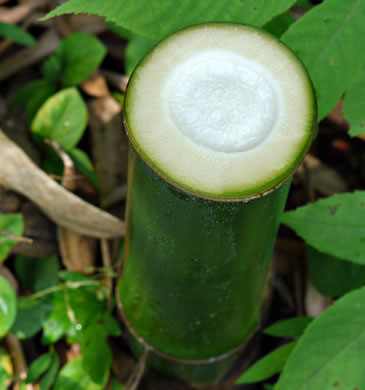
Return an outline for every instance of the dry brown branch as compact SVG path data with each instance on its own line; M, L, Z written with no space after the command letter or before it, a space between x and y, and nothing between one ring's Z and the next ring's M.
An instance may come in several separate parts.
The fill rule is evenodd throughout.
M0 63L0 81L4 80L10 76L31 65L38 62L53 53L56 49L60 41L60 38L55 30L52 29L47 32L41 37L36 45L17 51L14 55L7 58Z
M62 261L65 266L69 271L82 272L89 267L95 265L97 243L95 239L86 236L75 232L66 228L59 227L58 232L58 238ZM61 148L59 144L52 140L47 139L46 143L50 145L56 152L63 162L64 167L62 181L62 185L69 191L73 192L77 189L79 181L76 178L76 169L72 160L66 152Z
M0 15L0 21L6 23L15 24L22 20L34 9L42 5L47 3L49 0L33 0L23 4L19 5L15 7L12 7L7 10L2 12Z
M34 243L33 242L33 240L29 238L16 235L10 232L0 229L0 235L4 235L8 237L10 239L18 242L22 242L30 244Z
M102 70L102 73L108 82L109 82L114 86L118 88L124 93L125 93L129 78L127 75L120 74L112 71Z
M40 207L45 214L56 223L79 233L100 238L107 238L123 236L125 232L125 223L117 218L101 210L82 200L59 185L33 163L26 154L0 130L0 185L20 193L27 197Z

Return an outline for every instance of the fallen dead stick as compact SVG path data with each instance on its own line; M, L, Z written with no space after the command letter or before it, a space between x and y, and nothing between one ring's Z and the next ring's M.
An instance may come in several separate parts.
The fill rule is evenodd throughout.
M59 185L45 173L35 165L25 153L0 130L0 185L22 194L38 205L43 212L56 223L64 227L82 234L99 238L108 238L122 236L125 234L125 223L117 218L84 201Z

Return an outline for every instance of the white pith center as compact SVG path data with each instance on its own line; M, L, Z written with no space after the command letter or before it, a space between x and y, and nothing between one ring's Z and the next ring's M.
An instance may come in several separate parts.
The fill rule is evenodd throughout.
M167 104L165 108L170 119L176 128L192 141L211 150L228 153L241 152L252 149L262 142L274 127L278 114L278 99L272 77L263 67L239 55L223 50L211 50L195 56L177 67L168 78L165 86L164 95Z

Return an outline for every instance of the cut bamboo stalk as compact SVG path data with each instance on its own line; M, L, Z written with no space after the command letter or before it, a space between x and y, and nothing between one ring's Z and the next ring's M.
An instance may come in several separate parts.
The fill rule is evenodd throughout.
M138 356L147 349L149 353L148 363L169 375L194 383L215 383L220 379L259 326L261 305L273 247L293 172L304 157L312 139L315 125L315 98L310 80L303 66L289 49L269 34L249 26L221 23L194 26L181 31L162 41L138 66L131 78L125 100L125 124L131 144L129 157L127 223L123 271L118 286L119 308L130 332L133 348Z

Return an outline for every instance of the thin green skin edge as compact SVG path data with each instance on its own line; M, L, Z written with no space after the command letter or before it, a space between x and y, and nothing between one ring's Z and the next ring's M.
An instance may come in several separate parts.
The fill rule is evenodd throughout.
M132 130L129 125L129 111L130 102L133 98L133 92L134 87L136 70L149 60L153 55L153 48L141 60L133 72L130 78L124 102L124 115L125 119L124 124L130 140L138 152L146 162L154 170L163 178L170 183L181 189L196 195L204 197L207 199L217 199L217 197L229 201L240 201L244 198L251 199L256 198L278 187L290 177L303 160L316 134L317 114L317 103L313 84L303 63L289 47L272 34L268 32L253 26L236 23L216 22L204 23L207 25L224 27L225 25L230 26L234 25L248 30L252 30L260 34L264 34L266 38L270 39L287 50L288 54L292 56L294 61L302 66L298 69L307 80L307 90L310 101L311 110L308 106L311 115L308 116L305 127L305 131L308 135L303 144L298 147L298 152L292 163L284 168L281 173L271 180L253 187L244 189L237 191L227 191L221 194L202 191L198 188L193 188L185 183L181 183L173 177L172 173L167 171L149 157L144 151L135 137ZM198 29L202 26L200 24L187 27L178 31L170 36L183 33L185 30ZM162 45L166 38L156 45Z
M176 358L201 360L219 356L228 352L247 340L259 323L260 312L267 273L280 219L287 197L289 182L264 197L245 202L220 202L198 198L177 189L159 177L131 147L129 159L129 183L127 209L127 229L123 272L118 284L118 293L124 315L136 334L155 349ZM182 378L195 383L199 378ZM211 382L215 382L217 373L212 373Z

